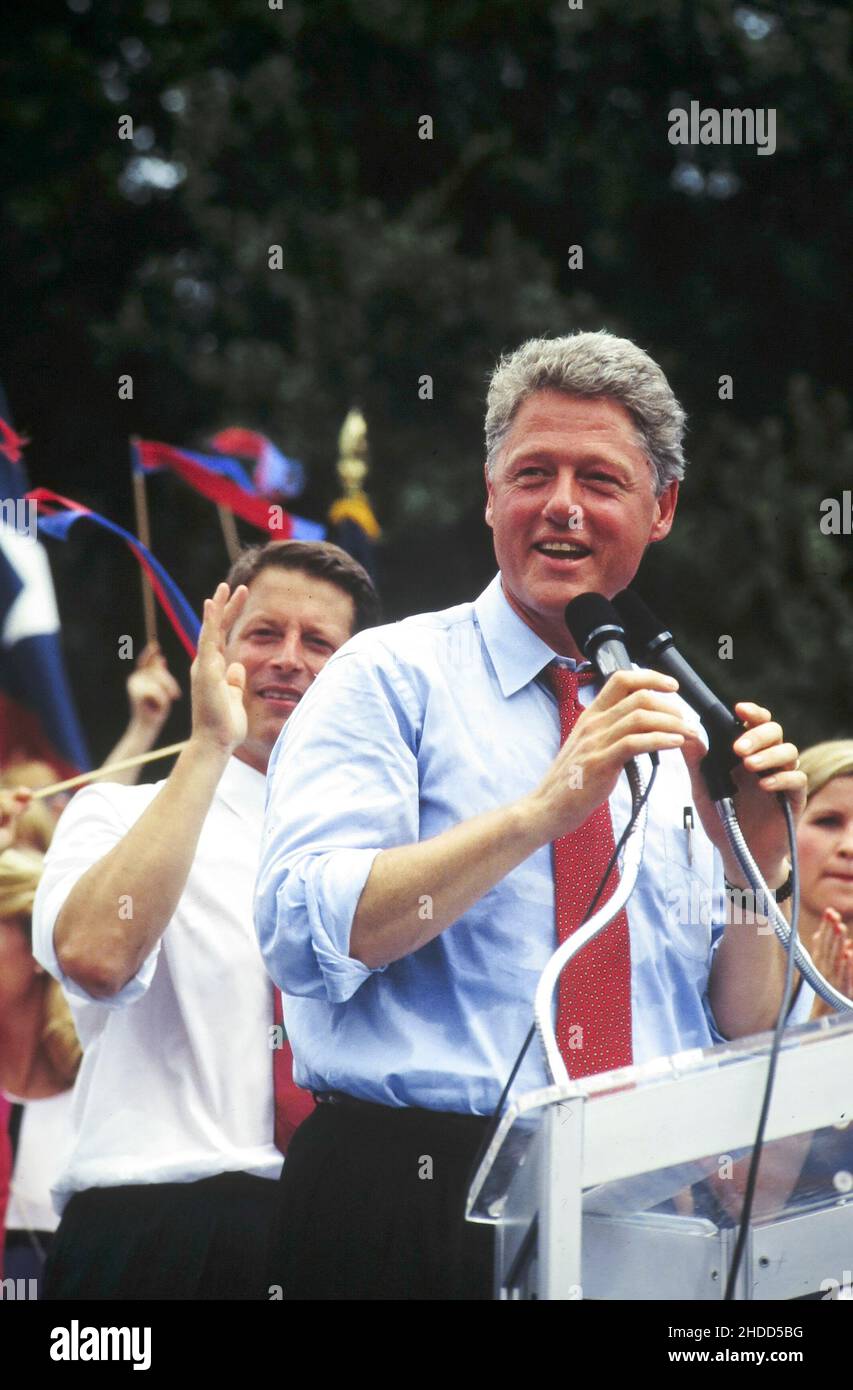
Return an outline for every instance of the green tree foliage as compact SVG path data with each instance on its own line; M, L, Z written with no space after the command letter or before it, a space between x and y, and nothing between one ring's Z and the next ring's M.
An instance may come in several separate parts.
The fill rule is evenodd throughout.
M788 384L783 412L749 425L722 411L708 420L695 444L678 520L666 544L653 548L644 564L644 587L679 635L680 643L715 689L732 701L748 698L767 704L784 722L792 738L802 746L827 737L851 737L851 677L853 670L851 583L853 576L853 536L830 531L830 499L841 504L853 481L853 434L844 397L831 391L819 402L807 377L795 375ZM732 638L730 649L719 639Z
M4 129L1 284L9 345L0 363L19 424L33 435L30 465L36 480L82 495L120 521L131 520L125 457L130 432L193 444L221 424L252 423L309 464L312 483L300 509L320 516L333 495L336 429L354 399L366 410L374 453L371 489L387 534L383 584L390 616L470 596L490 575L489 538L482 525L481 429L485 381L498 355L532 334L604 326L637 339L662 362L691 416L690 468L673 537L649 556L647 587L730 695L757 690L808 738L846 727L852 537L821 534L819 502L850 485L850 439L841 404L851 200L849 189L850 10L813 0L733 5L726 0L528 0L287 0L277 10L258 0L71 0L65 9L38 1L7 16L0 97ZM58 582L93 595L82 612L63 604L76 670L90 709L115 682L112 633L137 621L131 571L100 540L55 556ZM223 548L211 509L165 478L151 481L155 547L197 603L219 574ZM674 147L667 139L669 110L690 104L777 109L777 152L762 159L752 147ZM133 403L116 399L119 373L134 375ZM716 636L734 633L734 660L717 659ZM133 116L134 141L117 138L121 115ZM418 399L418 379L433 377L433 400ZM719 400L720 375L732 376L733 399ZM570 246L583 248L583 269L570 268ZM281 246L282 269L270 269L270 246ZM792 645L807 658L792 671Z

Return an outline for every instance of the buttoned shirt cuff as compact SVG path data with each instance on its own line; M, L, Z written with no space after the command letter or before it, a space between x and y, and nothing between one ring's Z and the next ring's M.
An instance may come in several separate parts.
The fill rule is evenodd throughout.
M159 940L136 974L118 992L110 997L93 996L62 970L55 951L54 932L56 921L74 884L60 883L46 893L34 919L33 952L36 959L61 986L68 997L86 1004L97 1004L109 1009L119 1009L134 1003L145 994L153 978L160 949Z
M328 998L332 1003L342 1003L348 1000L370 975L386 970L386 965L371 968L349 955L351 928L358 904L375 860L381 849L344 849L313 857L304 872L305 903L311 930L313 950L322 975Z

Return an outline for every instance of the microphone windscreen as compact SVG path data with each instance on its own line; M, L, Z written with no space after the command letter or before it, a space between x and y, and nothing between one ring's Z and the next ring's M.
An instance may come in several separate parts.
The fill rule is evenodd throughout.
M610 629L609 635L623 639L622 624L612 604L603 595L596 593L586 593L578 596L567 604L564 615L566 625L578 649L586 655L590 635L602 629Z
M665 625L657 619L643 599L631 589L624 589L613 600L613 604L621 619L628 638L628 645L635 660L639 660L650 644L666 630Z

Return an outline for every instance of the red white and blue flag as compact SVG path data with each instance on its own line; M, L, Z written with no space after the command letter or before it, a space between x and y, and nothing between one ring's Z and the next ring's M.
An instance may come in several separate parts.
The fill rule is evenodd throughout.
M325 527L318 523L290 514L283 507L273 505L258 490L245 469L236 459L218 454L209 455L155 441L136 439L131 444L134 468L144 474L167 470L176 474L193 489L276 539L319 540L325 537Z
M74 703L61 652L59 615L47 556L38 541L25 495L28 484L20 450L27 443L11 426L4 393L0 387L0 500L3 509L0 524L0 764L37 759L51 763L62 776L92 766Z
M36 488L26 495L38 504L38 532L64 541L72 525L81 520L87 520L112 532L127 544L148 577L157 600L190 658L194 659L200 627L200 621L182 591L149 549L131 533L102 515L85 506L45 488Z

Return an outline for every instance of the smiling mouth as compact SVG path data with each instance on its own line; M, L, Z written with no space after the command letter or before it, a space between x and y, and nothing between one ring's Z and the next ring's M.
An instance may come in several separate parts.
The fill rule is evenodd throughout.
M550 559L560 561L574 561L588 557L591 553L588 547L576 542L553 541L536 543L533 549Z
M263 688L257 692L260 698L270 702L279 703L287 702L298 703L301 697L301 693L291 688L274 686Z

